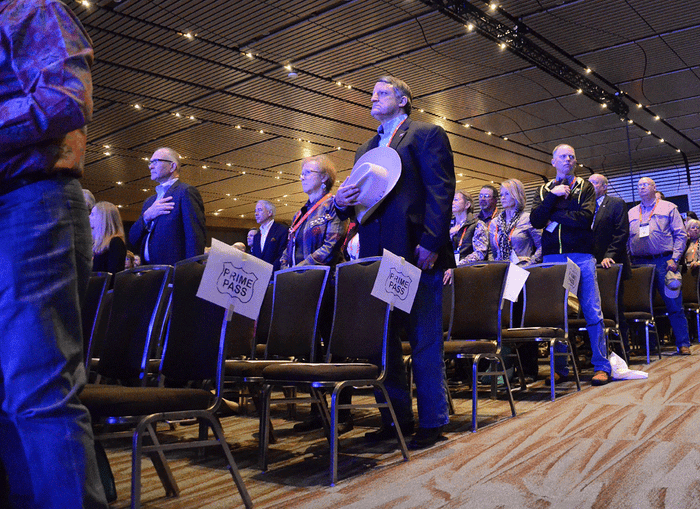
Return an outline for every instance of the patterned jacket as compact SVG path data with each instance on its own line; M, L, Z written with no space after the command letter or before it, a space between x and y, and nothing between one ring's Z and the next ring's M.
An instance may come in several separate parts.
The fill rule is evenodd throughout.
M292 235L291 230L313 205L309 201L294 216L290 230L290 237L285 250L280 260L282 269L298 265L328 265L333 266L342 260L341 248L346 232L346 222L341 220L337 215L332 195L311 213Z

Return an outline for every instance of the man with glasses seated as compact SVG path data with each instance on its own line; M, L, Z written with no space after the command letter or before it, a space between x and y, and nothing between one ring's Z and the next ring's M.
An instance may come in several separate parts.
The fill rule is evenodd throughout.
M172 265L181 260L203 254L206 240L206 233L203 200L197 189L179 180L180 156L175 150L166 147L155 150L148 164L152 180L158 182L155 195L149 197L144 203L141 215L129 230L129 241L134 248L139 250L144 264L168 264Z

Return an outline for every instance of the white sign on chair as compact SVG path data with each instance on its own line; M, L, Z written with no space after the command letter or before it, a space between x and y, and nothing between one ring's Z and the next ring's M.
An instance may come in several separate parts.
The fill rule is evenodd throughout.
M384 249L379 269L371 295L405 312L410 313L420 281L421 269L407 262L402 258Z
M227 309L227 319L230 319L233 312L240 314L254 320L258 318L259 313L273 270L272 265L264 261L215 239L212 239L212 245L204 272L198 291L197 296Z

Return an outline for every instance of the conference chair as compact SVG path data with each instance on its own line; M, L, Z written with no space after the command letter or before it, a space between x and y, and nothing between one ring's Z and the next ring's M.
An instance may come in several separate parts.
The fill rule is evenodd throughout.
M654 316L653 299L653 295L655 282L655 273L656 267L653 265L633 265L631 269L631 278L625 281L625 291L623 297L623 301L625 308L625 318L630 324L641 325L645 331L645 339L647 364L650 364L650 332L655 333L658 354L658 358L661 359L661 350L659 337Z
M508 263L487 263L459 267L454 269L453 276L454 293L451 332L451 338L444 343L444 350L446 357L467 358L472 360L472 432L477 432L478 379L480 375L489 375L494 396L497 386L497 379L499 375L503 376L507 396L510 404L512 416L516 415L510 384L501 352L502 314L502 300L508 268ZM488 361L490 371L479 371L480 359Z
M88 287L81 308L82 329L83 337L83 350L86 369L89 373L90 363L93 353L99 356L99 351L101 344L100 337L97 331L97 327L100 322L104 308L105 298L112 276L110 272L93 272L89 278Z
M252 398L256 408L260 411L259 398L263 369L269 365L300 360L312 361L316 359L316 351L319 345L318 325L324 293L328 285L330 270L329 266L299 266L275 272L271 291L270 316L267 322L267 333L263 330L265 326L264 320L259 320L256 336L265 335L265 354L263 359L228 359L225 364L225 374L227 387L235 387L245 389ZM292 414L295 407L290 403L289 409ZM292 390L290 397L294 394Z
M115 274L111 300L111 308L107 322L96 371L101 378L118 380L127 385L146 385L148 378L149 359L152 358L160 336L169 294L169 284L172 277L173 267L168 265L150 265L127 270Z
M557 263L553 264L539 264L526 267L529 273L522 293L523 303L523 309L520 328L509 328L502 331L502 343L512 345L517 350L520 345L530 341L548 343L550 359L550 397L554 402L556 394L555 371L555 358L561 356L571 361L577 389L580 392L580 379L568 333L568 291L563 285L566 268L566 263ZM518 370L522 385L526 384L519 357L518 356ZM557 352L554 347L558 343L566 347L566 352Z
M596 274L601 300L601 307L604 319L603 324L606 343L606 352L610 352L611 348L611 342L617 344L622 357L627 364L628 361L620 328L620 316L618 307L621 276L622 274L622 265L616 264L607 269L599 265L596 268ZM587 335L586 320L580 316L578 318L569 318L569 330L577 331L578 333Z
M696 341L700 336L700 279L697 272L689 270L682 275L682 293L683 307L688 318L689 324L689 331L692 327L697 331L696 336Z
M338 410L356 407L367 408L386 408L391 416L404 459L409 460L407 448L384 384L386 365L388 327L391 309L389 305L371 295L382 257L373 257L344 263L337 265L335 293L334 318L327 351L324 363L287 363L268 366L263 371L264 384L262 393L263 409L260 419L260 468L267 470L268 429L271 403L287 403L288 398L271 400L272 387L283 387L291 385L308 389L310 393L307 402L318 405L330 440L330 470L331 486L337 483L338 455ZM342 391L354 387L374 388L383 395L384 403L359 403L339 404L339 396ZM334 362L333 359L374 359L377 364L366 362ZM326 392L331 392L329 410L325 397Z
M222 373L226 350L227 327L231 324L226 320L224 309L196 296L208 255L202 255L175 264L171 301L171 305L157 387L128 387L104 385L88 385L80 396L82 403L89 409L95 425L112 422L135 424L132 453L131 508L136 509L140 507L142 456L149 456L168 496L178 496L179 489L164 454L165 451L219 447L224 456L230 472L246 507L252 507L252 502L237 468L216 413L222 401L223 378ZM191 441L179 440L172 443L161 443L156 430L158 423L195 419L199 422L198 438ZM96 440L112 438L113 434L97 434ZM151 445L144 445L144 437L149 437ZM209 428L214 434L209 438Z

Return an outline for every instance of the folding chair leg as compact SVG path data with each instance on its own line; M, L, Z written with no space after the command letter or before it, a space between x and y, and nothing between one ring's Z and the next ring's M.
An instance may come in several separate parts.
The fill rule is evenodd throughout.
M550 342L550 348L549 346L550 354L550 397L551 401L555 401L555 351L554 349L555 341L553 338Z
M156 470L166 492L166 496L179 496L179 489L169 466L163 452L159 450L148 454ZM156 447L160 445L155 429L151 423L147 423L146 427L148 434Z
M403 434L396 416L388 394L383 384L376 383L378 384L372 384L376 387L379 388L382 393L383 397L386 402L385 405L389 410L392 420L394 424L398 440L404 458L407 462L409 460L409 456L407 447L404 439Z
M264 471L267 470L267 453L269 442L270 410L270 398L272 387L270 386L263 386L260 392L260 413L259 436L259 468Z
M213 418L209 420L212 430L217 440L222 447L225 456L229 464L229 469L237 488L246 508L249 509L253 507L253 503L241 476L226 440L222 429L220 423L214 415Z

